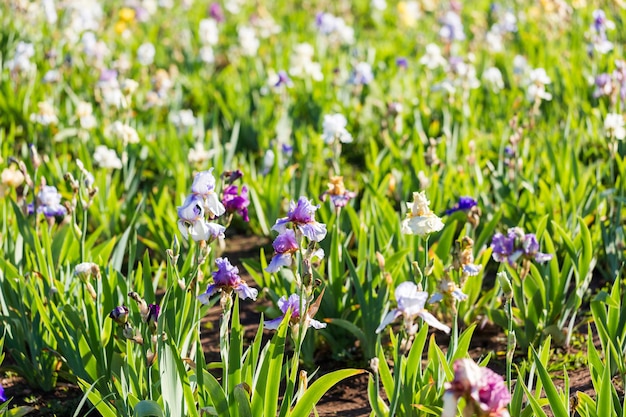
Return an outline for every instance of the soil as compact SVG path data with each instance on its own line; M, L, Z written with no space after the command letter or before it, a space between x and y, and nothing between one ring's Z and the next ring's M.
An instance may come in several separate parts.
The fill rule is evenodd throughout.
M81 390L75 385L65 382L59 382L55 391L48 393L33 391L21 378L11 374L7 375L0 374L0 383L4 386L7 398L12 398L11 406L19 405L32 407L32 411L27 415L34 417L55 417L72 416L83 396ZM367 396L368 373L364 373L348 379L331 389L322 399L316 408L318 416L332 416L355 417L369 416L371 412ZM583 360L577 361L572 358L584 358L586 343L583 336L579 336L582 340L575 344L580 348L571 348L558 355L563 359L557 371L552 372L556 385L562 387L562 368L566 366L570 382L570 395L575 397L577 390L595 396L588 369ZM475 330L469 355L476 360L492 355L489 366L503 376L504 372L506 337L497 327L488 324ZM270 244L267 240L251 236L235 236L227 238L227 245L225 254L233 265L239 266L240 275L252 285L252 279L241 265L241 259L258 257L259 247ZM219 319L222 312L217 304L209 312L202 322L202 340L207 361L219 361ZM245 330L244 340L250 340L254 337L259 319L258 304L243 302L239 305L241 309L241 320ZM344 363L338 363L329 358L316 358L319 364L324 364L319 373L349 367ZM360 366L367 369L364 359ZM596 337L593 342L599 347L599 342ZM94 411L88 415L93 416L99 415ZM6 357L5 364L10 363L10 358ZM442 347L447 344L441 339ZM546 410L549 416L551 410Z

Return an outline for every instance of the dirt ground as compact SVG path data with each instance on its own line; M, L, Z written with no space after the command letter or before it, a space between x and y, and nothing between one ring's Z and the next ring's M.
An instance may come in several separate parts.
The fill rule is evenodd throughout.
M13 397L11 405L26 405L34 408L28 415L35 417L72 416L82 397L82 392L74 385L60 381L56 390L50 393L36 392L29 388L21 378L0 373L0 382L5 388L5 393L8 398ZM371 412L367 396L368 373L364 373L348 379L337 385L326 394L316 408L318 416L332 416L355 417L369 416ZM495 327L487 325L481 329L476 329L470 353L473 359L479 359L492 352L490 367L500 374L504 374L504 358L506 343L505 335ZM258 256L260 246L271 242L254 237L245 237L237 236L228 238L224 256L228 256L230 261L239 267L241 275L253 285L251 278L241 265L240 260ZM204 319L202 325L202 342L208 360L219 360L219 319L221 312L219 306L215 306ZM582 391L590 395L595 396L588 370L583 364L565 363L570 381L571 395L575 396L577 391ZM241 303L241 319L246 331L244 340L251 340L255 334L259 318L253 303ZM322 372L347 366L329 359L319 362L325 364ZM584 347L587 343L580 343L582 351L578 352L572 350L562 357L584 356ZM555 381L562 386L562 378L559 378L559 371L554 371ZM95 410L89 416L98 416ZM10 358L6 358L5 365L10 362ZM367 367L363 360L361 366Z

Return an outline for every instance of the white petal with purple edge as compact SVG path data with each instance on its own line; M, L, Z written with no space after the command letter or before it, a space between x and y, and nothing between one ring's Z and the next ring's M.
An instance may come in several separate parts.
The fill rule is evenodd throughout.
M389 311L385 317L383 319L381 323L376 330L376 333L380 333L386 326L393 322L396 318L402 314L398 309L394 309L390 311Z
M440 330L443 331L448 334L450 332L450 328L442 323L433 316L433 315L426 311L421 311L418 315L430 326Z

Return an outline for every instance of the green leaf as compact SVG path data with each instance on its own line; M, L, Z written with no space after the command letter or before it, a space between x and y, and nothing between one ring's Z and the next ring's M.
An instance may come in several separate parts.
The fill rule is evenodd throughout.
M308 417L313 408L327 391L335 385L346 378L366 372L364 370L356 369L345 369L332 372L321 377L310 386L292 410L291 417Z
M234 390L234 398L237 404L239 413L239 417L252 417L252 413L250 401L249 396L247 392L242 385L237 385Z
M537 372L541 381L548 400L555 417L569 417L569 404L564 405L561 397L557 391L553 381L543 364L537 352L531 347Z
M379 393L379 388L377 379L374 375L370 374L368 381L368 397L370 405L376 417L388 417L389 409L387 405L382 398Z
M206 388L208 392L212 402L217 415L221 417L230 417L228 402L225 394L219 382L215 378L212 374L205 370L202 370L203 374L203 379L205 386L201 388Z
M134 413L134 417L146 417L150 416L159 417L164 417L163 411L159 405L159 404L154 401L150 400L142 400L135 406L133 411Z

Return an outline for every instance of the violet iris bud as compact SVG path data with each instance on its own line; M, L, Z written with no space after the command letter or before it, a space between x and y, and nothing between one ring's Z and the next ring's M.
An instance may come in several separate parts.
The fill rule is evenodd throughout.
M241 215L245 222L249 222L248 211L248 207L250 203L248 196L248 190L246 186L242 186L240 194L238 186L234 185L230 185L223 190L223 195L222 202L228 214L236 212Z
M109 317L117 323L118 325L123 326L128 322L129 312L129 311L128 307L124 306L120 306L116 307L110 312Z
M147 322L149 326L153 331L156 330L158 319L160 312L160 306L156 304L149 304L148 307L148 314L146 318L146 322Z
M445 215L449 215L455 212L460 211L467 211L473 207L477 205L477 203L473 198L469 197L460 197L459 202L449 209L444 212Z

